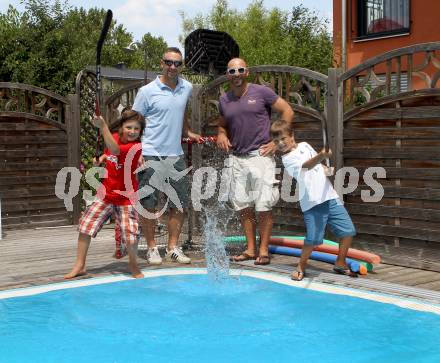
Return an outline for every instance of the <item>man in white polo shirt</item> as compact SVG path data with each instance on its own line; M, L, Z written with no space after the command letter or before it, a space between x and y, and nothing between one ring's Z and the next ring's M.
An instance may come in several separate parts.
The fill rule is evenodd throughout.
M157 248L154 233L156 223L155 214L160 190L164 191L168 198L168 226L169 238L165 258L167 260L182 263L190 263L191 261L177 245L184 218L184 210L188 205L188 177L185 172L186 164L181 145L182 133L191 139L199 141L200 136L190 130L186 112L187 103L192 93L192 84L179 76L182 65L182 54L178 48L172 47L166 50L161 61L162 73L153 81L141 88L135 98L133 109L144 115L146 119L146 128L142 137L142 154L147 168L138 173L140 196L140 204L148 213L147 218L141 210L140 220L148 244L147 259L150 264L162 264L162 259ZM161 178L163 179L163 183L156 182Z

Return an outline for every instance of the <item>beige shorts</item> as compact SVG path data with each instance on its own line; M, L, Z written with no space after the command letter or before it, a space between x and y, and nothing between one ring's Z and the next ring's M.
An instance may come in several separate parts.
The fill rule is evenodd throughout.
M278 182L275 178L275 172L276 164L273 156L261 156L232 156L232 176L231 201L236 211L251 207L255 208L256 212L270 211L277 202L279 198Z

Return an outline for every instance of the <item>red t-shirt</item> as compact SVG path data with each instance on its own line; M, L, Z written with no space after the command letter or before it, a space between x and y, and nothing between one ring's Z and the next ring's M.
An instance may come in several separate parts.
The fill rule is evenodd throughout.
M118 133L114 133L113 136L120 149L120 155L112 155L107 148L103 154L107 155L106 164L107 177L104 179L103 184L105 191L101 190L100 192L105 194L99 196L105 201L117 205L131 205L130 198L135 199L138 188L138 183L134 172L137 168L139 158L141 154L141 146L139 141L123 144L120 142ZM123 196L117 191L126 192ZM127 186L125 183L125 179L127 179ZM127 165L124 164L127 158Z

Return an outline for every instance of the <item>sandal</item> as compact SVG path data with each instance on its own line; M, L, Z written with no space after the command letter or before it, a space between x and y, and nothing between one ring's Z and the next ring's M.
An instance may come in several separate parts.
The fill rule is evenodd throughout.
M231 259L231 261L236 262L241 262L249 260L255 260L256 258L256 256L252 256L245 252L244 252L240 255L232 256Z
M261 255L260 257L259 255L254 263L254 265L269 265L270 263L270 257L267 255Z
M305 272L297 270L295 271L291 274L291 279L295 281L302 281L305 276Z
M357 273L353 271L348 267L336 266L336 264L333 268L333 271L336 273L347 276L352 277L358 277L358 275Z

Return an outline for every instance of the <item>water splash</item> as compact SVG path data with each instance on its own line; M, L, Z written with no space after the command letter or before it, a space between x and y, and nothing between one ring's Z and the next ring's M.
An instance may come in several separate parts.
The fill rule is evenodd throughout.
M226 217L224 212L222 213L226 208L221 202L217 210L209 209L205 209L205 222L203 235L205 243L204 251L208 274L210 278L216 281L220 281L229 278L229 257L226 252L224 240L226 227L230 218Z
M227 157L223 162L225 167L222 170L220 176L220 185L217 184L217 178L206 180L206 189L212 188L217 189L218 197L217 201L213 203L208 201L205 204L203 210L204 214L203 237L205 242L204 251L208 275L212 281L223 281L229 278L229 257L225 249L225 244L224 240L230 220L234 217L234 213L228 203L232 178L231 159Z

